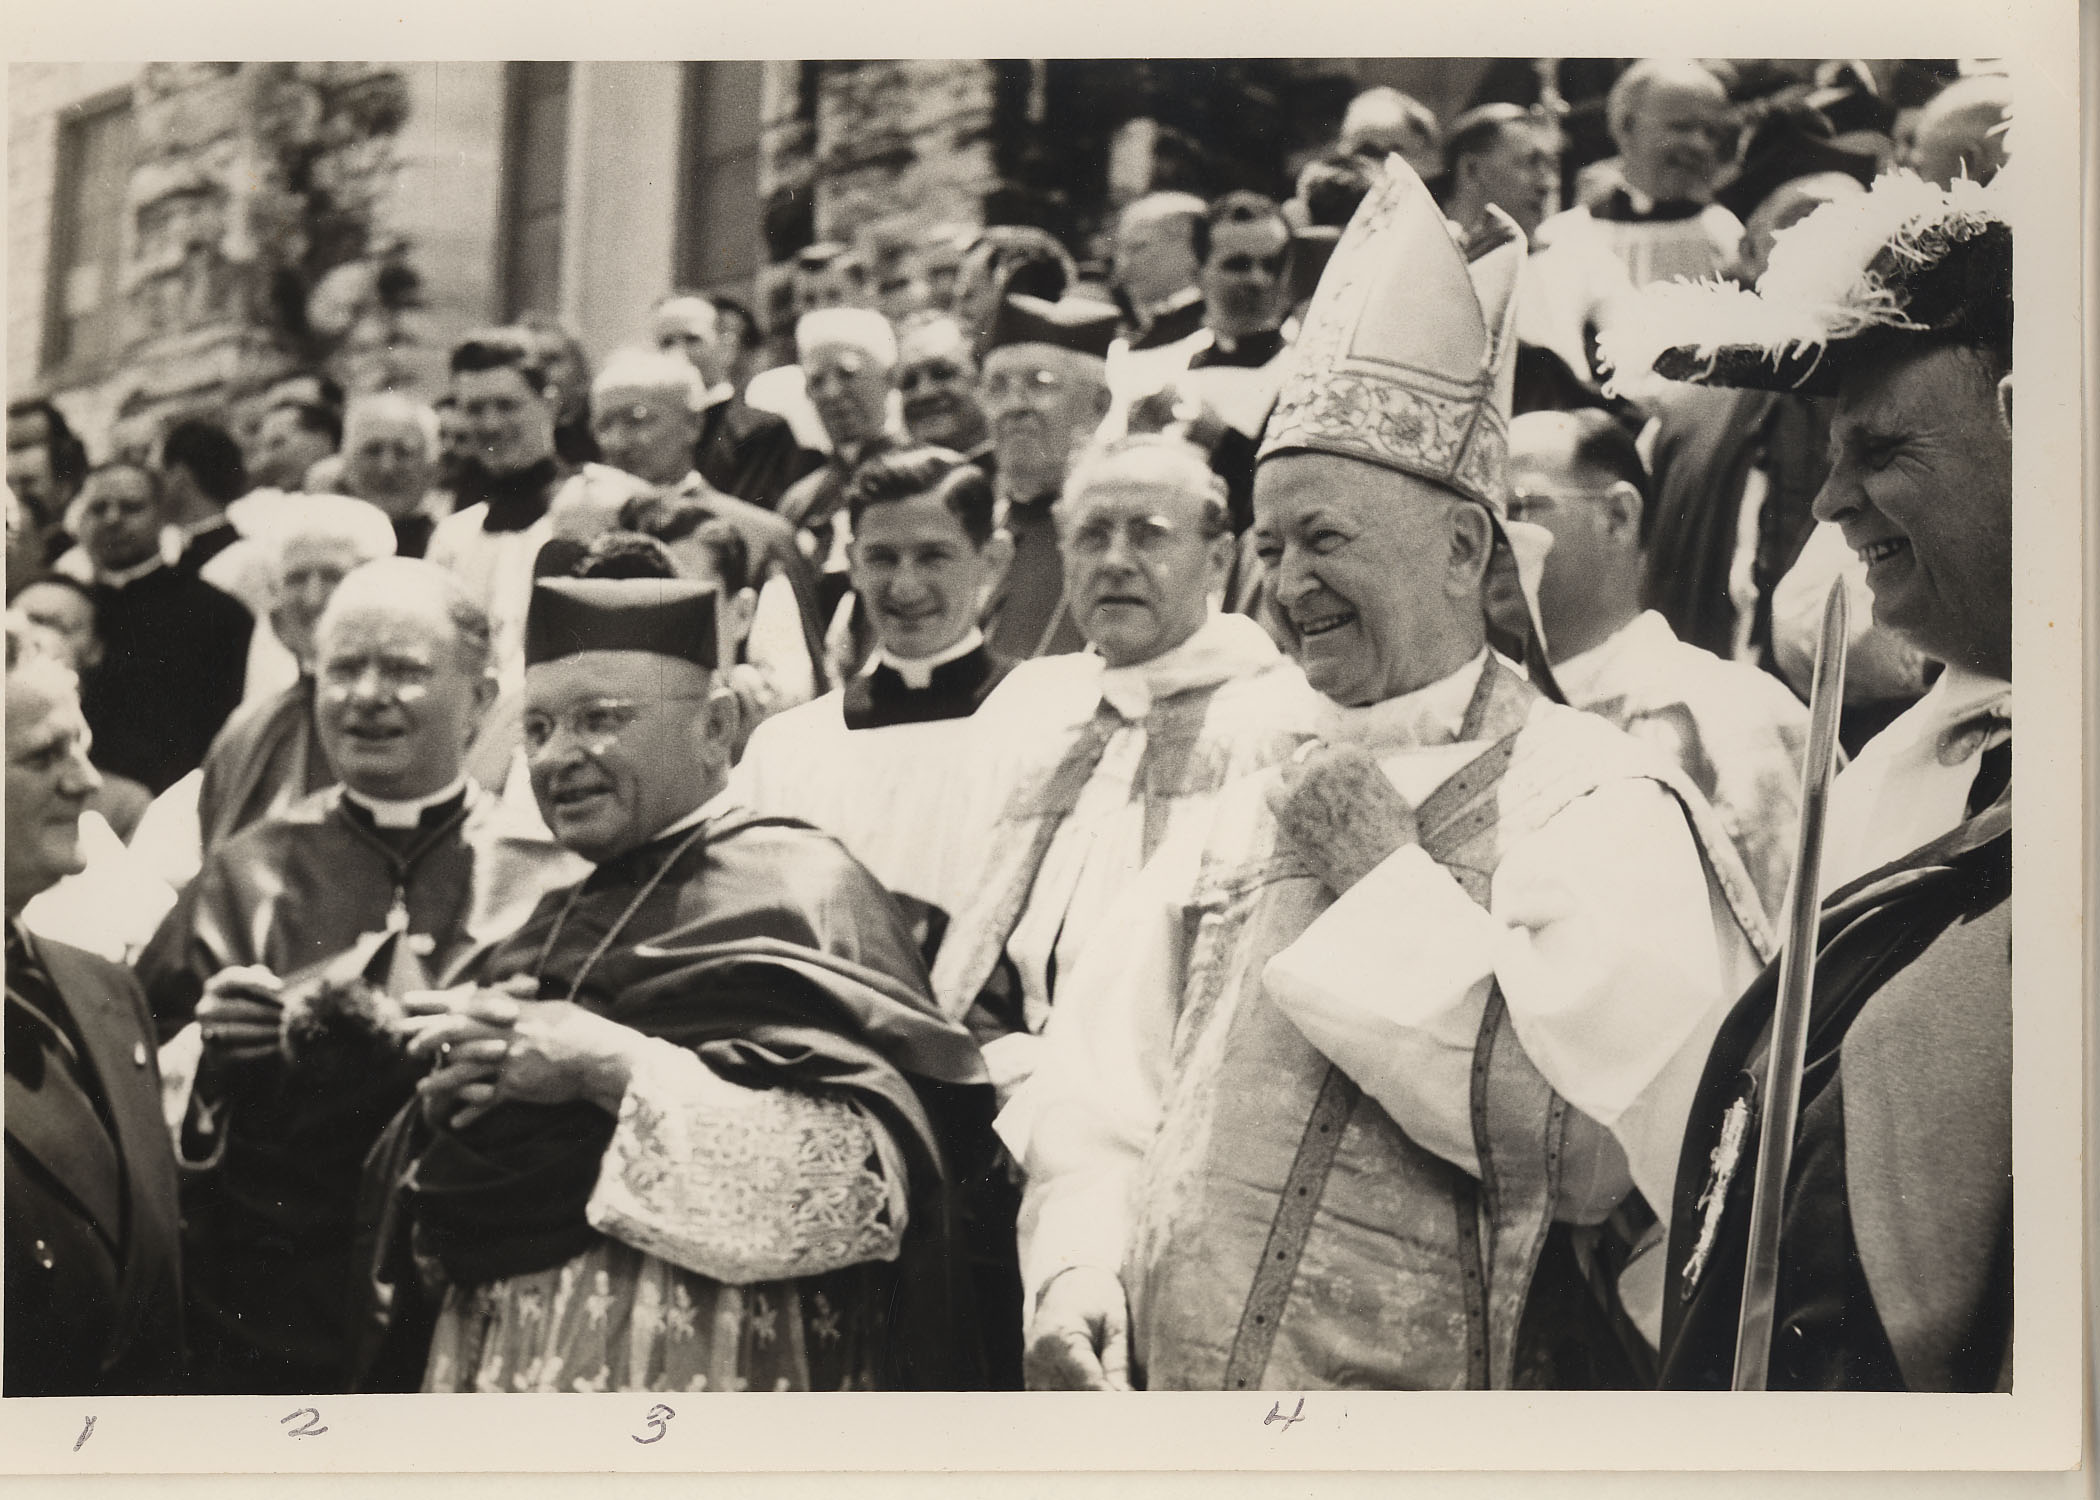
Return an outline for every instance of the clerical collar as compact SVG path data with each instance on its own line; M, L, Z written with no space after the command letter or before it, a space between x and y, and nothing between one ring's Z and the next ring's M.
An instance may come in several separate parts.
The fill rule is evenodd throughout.
M1472 659L1451 674L1413 692L1361 707L1334 706L1323 714L1318 737L1328 742L1359 744L1375 753L1441 746L1456 742L1483 673L1492 667L1490 652L1484 646Z
M1101 699L1126 720L1135 723L1147 718L1155 702L1198 688L1211 686L1273 664L1281 655L1268 635L1250 616L1214 612L1188 640L1149 660L1121 667L1104 667L1101 676Z
M698 409L704 412L732 401L736 394L735 386L726 380L709 388L704 394Z
M545 515L551 501L553 484L560 472L558 461L551 456L521 470L486 476L484 491L486 509L481 527L488 532L521 531L528 529Z
M1172 314L1191 306L1202 298L1200 286L1190 285L1168 297L1140 311L1145 326L1149 326Z
M463 772L445 787L424 797L401 800L382 799L359 792L345 785L343 789L344 798L369 814L375 826L382 829L411 829L418 826L425 812L459 800L466 792L467 778Z
M1210 329L1210 347L1195 356L1208 364L1244 364L1258 367L1265 364L1281 351L1286 342L1282 329L1278 327L1238 336L1227 335L1214 329Z
M1591 700L1614 661L1629 648L1661 643L1664 637L1675 639L1666 621L1658 612L1642 611L1596 646L1552 664L1554 679L1570 702Z
M94 564L94 582L110 588L121 589L154 573L169 565L167 559L157 546L155 552L143 561L127 568L109 569Z
M1694 218L1703 213L1707 205L1691 199L1658 200L1629 185L1620 184L1606 198L1594 216L1611 221L1639 223L1644 222L1671 222Z
M972 627L964 636L948 647L922 658L904 658L895 656L884 647L878 646L864 672L869 675L886 666L898 675L908 688L921 692L930 686L936 668L961 658L983 645L984 638L980 629Z

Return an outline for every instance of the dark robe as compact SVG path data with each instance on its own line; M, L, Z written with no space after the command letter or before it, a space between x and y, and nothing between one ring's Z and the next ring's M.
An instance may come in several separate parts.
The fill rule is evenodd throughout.
M957 1238L953 1166L990 1139L991 1093L974 1042L934 1006L919 956L896 905L836 841L798 822L730 809L692 831L680 831L600 865L578 890L551 893L485 966L484 983L534 976L542 998L565 999L581 974L577 1003L639 1031L691 1049L730 1082L841 1094L862 1104L898 1144L907 1162L909 1222L898 1261L853 1266L818 1280L862 1336L878 1339L876 1378L886 1386L927 1389L970 1388L984 1381L965 1265ZM505 1104L462 1130L431 1126L415 1106L403 1111L374 1155L366 1186L373 1286L367 1310L364 1388L414 1387L416 1333L436 1318L413 1264L432 1256L455 1285L475 1286L561 1265L599 1241L584 1212L616 1124L601 1108L579 1101L558 1105ZM638 899L607 952L589 961Z
M2008 1390L2011 1371L2011 805L2010 794L1951 833L1833 893L1824 903L1796 1144L1785 1195L1769 1380L1771 1389ZM1748 989L1718 1034L1691 1110L1676 1187L1665 1291L1660 1383L1668 1389L1726 1389L1731 1384L1778 962ZM1714 1180L1734 1156L1725 1191Z
M784 494L797 481L823 466L824 456L799 446L790 424L781 416L752 407L739 394L706 409L694 452L695 467L713 488L767 510L777 509Z
M183 1363L176 1170L160 1108L160 1077L152 1025L138 985L127 970L68 945L26 935L8 921L5 1060L5 1348L0 1393L9 1396L173 1394Z
M844 689L842 709L848 731L959 719L971 716L1011 670L1012 662L996 656L983 644L962 656L934 667L926 687L912 688L895 669L885 664L855 677Z
M183 568L163 566L122 586L92 585L104 657L83 681L82 708L94 735L96 763L145 785L156 795L200 764L215 735L240 702L253 620L244 605Z
M176 566L194 575L199 574L202 568L221 552L240 539L240 532L223 514L188 536Z
M1008 507L1004 523L1014 543L1014 557L1003 582L985 615L984 628L993 654L1015 661L1082 650L1087 643L1065 603L1063 566L1051 510L1054 493Z
M211 850L279 806L330 786L336 780L319 746L314 718L314 681L304 676L272 698L242 708L223 727L204 760L197 804L202 849Z
M1811 505L1827 474L1828 413L1823 404L1806 398L1759 391L1687 388L1673 391L1660 410L1652 458L1656 515L1647 554L1645 604L1662 614L1680 639L1724 657L1732 656L1736 619L1727 588L1735 552L1740 510L1751 468L1764 468L1770 481L1761 517L1755 571L1760 604L1750 639L1769 656L1771 591L1797 558L1814 524Z
M1128 338L1129 348L1134 352L1156 349L1192 336L1205 324L1206 303L1200 298L1150 319L1132 331Z
M406 1060L320 1078L273 1056L221 1066L205 1054L181 1137L186 1163L216 1162L185 1172L183 1202L194 1377L200 1390L222 1393L337 1391L344 1383L354 1213L363 1158L413 1090L424 1065ZM540 892L572 868L552 845L516 849L498 830L501 808L483 795L430 810L418 830L380 830L337 790L307 799L216 847L138 961L138 972L164 1032L190 1019L207 978L230 965L259 964L290 981L385 930L396 901L406 910L406 932L433 982L456 982L523 918Z
M423 510L402 516L391 518L396 540L396 556L419 559L425 556L438 519Z

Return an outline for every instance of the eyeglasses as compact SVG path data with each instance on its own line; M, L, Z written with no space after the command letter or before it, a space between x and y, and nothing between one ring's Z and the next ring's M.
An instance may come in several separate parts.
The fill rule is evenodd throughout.
M983 396L990 401L1016 396L1047 396L1062 390L1066 384L1064 377L1053 370L1038 367L991 372L984 376L982 384Z
M1607 488L1593 489L1572 489L1560 491L1531 491L1519 489L1511 491L1506 508L1506 518L1512 520L1523 520L1528 516L1549 512L1561 508L1568 501L1578 499L1603 499L1612 492Z
M529 755L537 756L552 745L561 730L566 729L594 755L608 749L638 718L645 704L626 700L602 699L581 704L557 715L535 710L522 717L522 739ZM707 694L677 694L649 699L650 703L703 701Z
M1126 516L1092 515L1078 520L1064 534L1064 546L1080 556L1099 557L1109 552L1118 533L1125 537L1131 552L1148 561L1156 560L1184 534L1183 529L1160 515Z

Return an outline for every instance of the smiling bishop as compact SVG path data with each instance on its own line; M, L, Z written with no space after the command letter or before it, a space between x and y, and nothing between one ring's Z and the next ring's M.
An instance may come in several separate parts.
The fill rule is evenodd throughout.
M1416 175L1395 158L1338 245L1292 352L1255 478L1256 535L1311 686L1324 696L1315 737L1286 763L1226 787L1201 823L1169 835L1139 884L1061 984L1034 1073L999 1125L1027 1172L1021 1260L1032 1308L1027 1376L1038 1387L1257 1389L1595 1386L1641 1382L1656 1292L1619 1294L1620 1271L1659 1239L1653 1204L1667 1205L1686 1098L1725 998L1767 942L1754 892L1710 811L1673 768L1606 722L1559 705L1488 646L1487 579L1515 564L1502 514L1514 298L1525 242L1506 218L1469 259Z

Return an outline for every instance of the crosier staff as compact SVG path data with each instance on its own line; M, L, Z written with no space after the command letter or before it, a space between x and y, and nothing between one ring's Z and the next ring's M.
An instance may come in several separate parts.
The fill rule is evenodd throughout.
M1736 1390L1763 1390L1767 1387L1786 1183L1794 1145L1815 971L1820 870L1829 791L1835 760L1846 663L1848 602L1843 579L1834 582L1826 602L1811 692L1811 724L1805 759L1796 852L1770 1049L1732 1386Z

